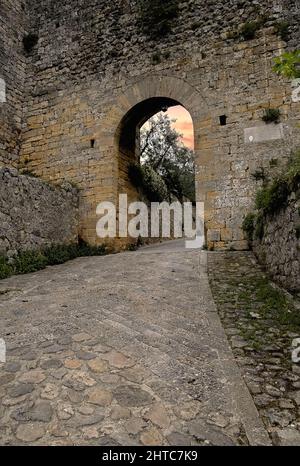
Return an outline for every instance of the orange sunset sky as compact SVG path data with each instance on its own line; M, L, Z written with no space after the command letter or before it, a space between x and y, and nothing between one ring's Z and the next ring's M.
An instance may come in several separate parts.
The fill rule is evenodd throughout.
M184 144L188 147L193 150L194 148L194 140L193 123L190 115L188 111L184 107L180 106L175 106L169 108L167 112L171 119L175 119L177 120L174 124L174 126L179 133L183 135L182 140Z

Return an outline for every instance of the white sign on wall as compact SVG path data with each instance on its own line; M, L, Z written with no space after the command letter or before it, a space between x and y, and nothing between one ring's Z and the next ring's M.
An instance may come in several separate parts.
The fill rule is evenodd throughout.
M293 91L292 92L292 101L296 103L299 102L300 102L300 78L296 79L292 82Z
M6 345L4 339L0 338L0 363L5 363L6 361Z
M0 103L5 103L6 101L6 85L4 79L0 78Z
M284 139L284 128L282 124L266 124L268 125L263 125L255 127L247 128L244 129L244 138L245 144L258 143L266 142L275 140Z

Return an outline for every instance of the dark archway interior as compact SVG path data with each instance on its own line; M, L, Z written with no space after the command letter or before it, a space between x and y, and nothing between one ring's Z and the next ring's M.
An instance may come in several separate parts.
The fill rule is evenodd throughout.
M144 123L154 115L161 111L167 110L170 107L180 105L182 104L174 99L163 97L153 97L145 100L134 106L123 118L118 130L119 146L120 152L127 155L139 156L136 149L139 148L139 132Z

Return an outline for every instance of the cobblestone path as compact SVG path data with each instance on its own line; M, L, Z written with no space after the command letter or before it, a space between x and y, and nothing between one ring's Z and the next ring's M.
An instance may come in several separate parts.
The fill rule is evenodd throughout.
M251 396L242 378L229 346L213 302L206 272L206 253L183 249L181 241L148 247L139 251L101 257L83 258L30 275L14 277L0 282L0 337L5 339L7 346L7 362L0 365L0 443L12 445L118 445L203 445L268 444L269 438L259 417Z

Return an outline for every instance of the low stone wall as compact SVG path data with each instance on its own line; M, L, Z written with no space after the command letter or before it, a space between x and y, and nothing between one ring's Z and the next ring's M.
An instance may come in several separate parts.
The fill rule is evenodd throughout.
M0 252L12 256L19 250L38 249L52 243L68 243L78 241L78 195L77 190L67 183L63 188L52 186L32 176L22 175L15 169L1 168L0 173Z
M256 240L253 243L253 249L260 263L264 265L274 281L278 283L285 288L293 292L300 292L300 214L299 216L300 202L294 194L289 197L288 205L277 214L272 217L266 217L264 225L264 235L262 241Z

